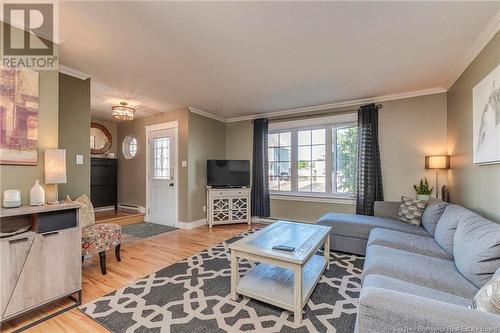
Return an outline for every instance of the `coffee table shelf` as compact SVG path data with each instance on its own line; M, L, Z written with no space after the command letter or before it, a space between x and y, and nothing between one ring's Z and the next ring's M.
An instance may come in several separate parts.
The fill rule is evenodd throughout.
M260 263L239 280L237 287L238 293L276 306L287 310L294 311L294 273L291 269L287 269L264 263ZM302 275L302 307L305 305L326 267L326 261L323 256L315 255L309 259L303 270Z

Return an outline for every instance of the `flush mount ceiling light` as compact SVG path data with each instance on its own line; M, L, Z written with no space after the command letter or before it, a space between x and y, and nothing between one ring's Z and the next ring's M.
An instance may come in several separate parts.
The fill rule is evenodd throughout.
M114 119L123 120L133 120L134 118L135 109L130 107L128 107L126 102L120 102L120 105L113 106L112 109L112 115Z

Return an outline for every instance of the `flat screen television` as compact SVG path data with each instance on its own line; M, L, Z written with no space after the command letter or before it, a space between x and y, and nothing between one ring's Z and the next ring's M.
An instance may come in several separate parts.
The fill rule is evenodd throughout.
M207 185L213 187L244 187L250 185L250 160L207 160Z

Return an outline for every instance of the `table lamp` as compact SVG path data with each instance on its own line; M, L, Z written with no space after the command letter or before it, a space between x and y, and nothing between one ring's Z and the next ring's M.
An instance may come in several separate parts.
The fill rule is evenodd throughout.
M438 174L440 169L450 169L450 156L448 155L433 155L431 156L425 156L425 168L428 169L435 169L436 171L436 186L435 188L436 198L438 198Z
M66 173L66 149L46 149L44 161L45 161L45 184L55 184L55 202L49 202L49 204L55 204L59 203L58 198L58 184L64 184L67 182Z

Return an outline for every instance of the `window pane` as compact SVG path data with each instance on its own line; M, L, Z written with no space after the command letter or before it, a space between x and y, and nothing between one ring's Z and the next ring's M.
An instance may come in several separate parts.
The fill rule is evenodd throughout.
M325 162L321 162L315 161L311 163L311 176L315 177L317 176L321 177L325 177L326 175L326 173Z
M291 181L290 177L281 177L279 183L280 192L281 191L291 191Z
M307 177L311 176L311 162L309 161L298 161L297 172L298 170L298 176L307 176Z
M278 134L276 133L272 134L269 134L268 137L268 147L277 147L278 145Z
M161 137L159 138L154 138L153 141L154 166L153 179L158 180L163 180L170 179L170 137Z
M324 161L325 159L326 154L325 151L325 145L320 145L318 146L312 146L312 160L320 160Z
M325 129L320 129L316 130L313 130L312 133L312 144L325 144Z
M311 191L314 192L325 192L326 190L326 178L324 177L312 177Z
M299 177L298 186L298 191L301 192L311 192L311 184L312 182L311 177Z
M291 132L284 132L282 133L271 133L268 137L268 143L269 147L268 152L269 174L269 189L272 191L291 191Z
M307 130L309 131L299 131L298 134L298 145L310 145L311 143L311 131Z
M280 138L280 145L281 147L286 146L291 146L292 144L292 133L288 132L284 133L280 133L279 140Z
M310 161L311 159L311 146L302 146L298 147L298 161Z
M336 172L334 176L334 180L336 183L337 192L344 193L355 193L356 189L357 173L357 127L350 127L348 128L344 128L336 129L336 152L335 156Z

